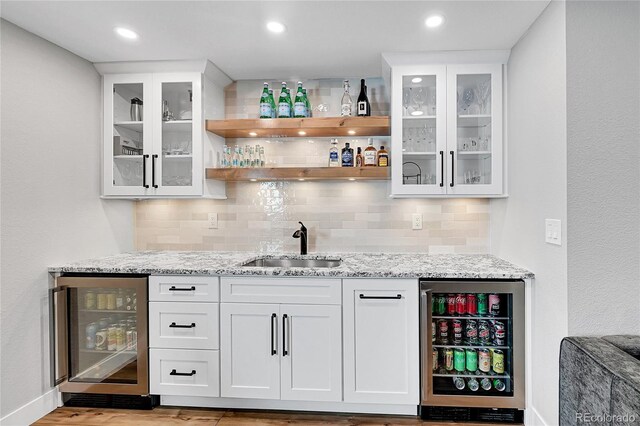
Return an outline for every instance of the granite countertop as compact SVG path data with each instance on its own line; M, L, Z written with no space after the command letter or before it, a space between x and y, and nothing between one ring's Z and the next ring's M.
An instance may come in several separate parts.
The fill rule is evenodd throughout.
M534 273L491 255L481 255L402 253L383 254L379 253L343 253L315 254L303 256L292 254L269 255L255 252L174 251L139 251L92 259L50 267L49 272L154 274L161 275L208 275L231 276L247 275L264 276L364 277L415 278L464 278L487 279L517 279L534 278ZM279 257L281 256L297 258L332 259L340 258L344 261L340 266L333 268L297 268L243 267L242 264L260 257Z

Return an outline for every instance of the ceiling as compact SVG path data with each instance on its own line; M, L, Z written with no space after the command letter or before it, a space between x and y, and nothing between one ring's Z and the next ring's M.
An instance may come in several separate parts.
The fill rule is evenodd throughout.
M92 62L191 59L209 59L233 79L324 78L341 78L345 76L375 77L381 74L381 53L445 50L509 49L513 46L548 4L549 0L527 1L303 1L10 1L2 0L0 12L2 17ZM114 34L114 26L123 26L134 30L141 36L137 41L125 41ZM445 24L436 30L426 28L423 21L434 12L446 16ZM272 20L282 22L288 28L284 34L272 34L265 29L266 22Z

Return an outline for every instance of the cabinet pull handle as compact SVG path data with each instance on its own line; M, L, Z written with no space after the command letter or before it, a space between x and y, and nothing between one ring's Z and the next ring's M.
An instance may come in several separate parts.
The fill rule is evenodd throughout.
M171 370L170 375L175 376L192 376L196 374L196 370L193 370L189 373L178 373L175 368Z
M157 154L153 154L152 157L152 185L154 188L158 188L158 186L155 182L156 177L155 176L155 172L156 160L158 157L158 155Z
M144 188L149 188L149 186L146 182L146 161L149 156L150 155L147 154L143 155L143 165L142 163L143 168L142 172L143 176L143 184L142 184Z
M173 322L168 326L171 328L193 328L197 325L194 323L189 324L191 325L185 325L177 324L174 322Z
M399 294L395 295L397 296L367 296L363 294L360 294L359 297L361 299L401 299L403 295Z
M287 336L286 325L288 317L288 315L284 313L283 318L283 357L288 355L287 344Z
M175 286L171 286L169 289L169 291L195 291L196 289L196 287L194 286L189 287L191 288L176 288Z
M455 177L454 168L454 163L455 159L454 155L454 151L450 151L451 159L451 178L450 187L454 187L454 175Z
M444 187L444 151L440 151L441 161L441 174L440 187Z
M274 343L275 337L275 333L276 321L277 315L274 313L272 313L271 320L271 354L272 356L277 354L277 350L276 349L277 345L278 344Z

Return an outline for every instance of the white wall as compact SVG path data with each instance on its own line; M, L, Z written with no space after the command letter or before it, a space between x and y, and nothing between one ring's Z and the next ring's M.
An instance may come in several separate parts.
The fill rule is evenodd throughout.
M567 246L548 245L544 241L544 218L559 218L564 226L567 222L566 187L566 93L565 2L552 2L512 50L508 65L507 108L508 170L509 198L491 201L491 231L492 253L534 271L536 275L532 297L528 305L533 309L532 354L533 407L544 422L550 425L557 424L558 402L558 371L559 343L567 333Z
M568 237L569 331L570 335L640 333L640 179L640 2L567 2L567 51Z
M131 250L133 245L133 207L130 202L100 201L101 80L91 63L2 19L1 25L1 198L1 296L0 367L1 389L0 418L5 418L3 424L24 423L27 418L15 416L5 419L13 411L41 396L49 390L49 377L47 291L48 281L47 266L77 259ZM41 416L37 403L23 411L37 418Z

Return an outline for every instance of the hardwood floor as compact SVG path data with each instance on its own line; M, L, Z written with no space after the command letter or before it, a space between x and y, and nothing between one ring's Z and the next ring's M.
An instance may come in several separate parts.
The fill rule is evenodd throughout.
M363 415L285 412L179 408L165 407L158 407L150 411L137 410L84 408L61 407L36 422L35 425L81 425L85 426L162 425L199 425L236 426L240 425L259 426L307 425L312 426L330 425L351 426L419 425L438 426L463 425L470 426L492 426L488 423L471 423L429 422L423 421L416 417L407 416Z

